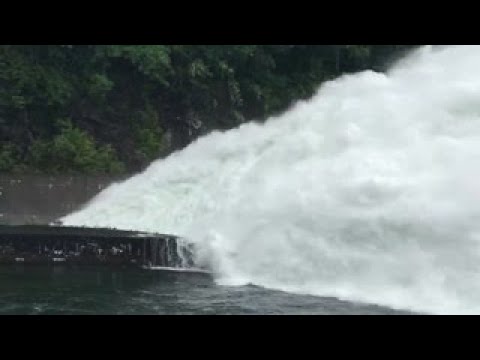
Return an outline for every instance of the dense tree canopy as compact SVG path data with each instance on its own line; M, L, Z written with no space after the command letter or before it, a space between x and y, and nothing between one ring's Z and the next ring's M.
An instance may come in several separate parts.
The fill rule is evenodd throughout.
M214 129L229 129L251 119L260 120L284 110L294 101L310 97L321 83L342 73L371 68L378 70L401 52L410 49L412 45L0 45L0 172L95 173L117 173L140 170L151 161L186 145L197 137Z

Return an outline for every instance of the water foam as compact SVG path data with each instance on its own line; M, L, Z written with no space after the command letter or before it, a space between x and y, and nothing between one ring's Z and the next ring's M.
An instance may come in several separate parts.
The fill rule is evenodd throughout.
M423 48L398 63L386 74L369 71L343 77L324 84L312 99L297 104L283 115L269 119L265 124L249 123L224 133L216 132L199 139L183 150L153 164L143 173L108 188L83 209L62 219L65 224L110 227L177 234L190 239L200 247L198 263L206 263L215 271L219 282L227 284L251 283L282 290L380 304L398 308L437 313L480 313L480 121L480 46L452 46L440 49Z

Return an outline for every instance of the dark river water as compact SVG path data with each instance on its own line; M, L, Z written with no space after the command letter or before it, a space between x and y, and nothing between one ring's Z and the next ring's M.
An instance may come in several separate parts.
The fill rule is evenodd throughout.
M84 268L20 266L0 267L0 314L159 314L193 314L197 315L230 314L246 315L265 314L409 314L378 306L352 303L335 299L291 294L269 290L254 286L228 287L217 285L209 275L185 273L172 273L126 269L116 269L96 267Z

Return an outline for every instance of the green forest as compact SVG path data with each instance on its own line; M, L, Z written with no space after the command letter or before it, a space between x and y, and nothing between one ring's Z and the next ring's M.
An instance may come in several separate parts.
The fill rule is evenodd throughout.
M415 45L0 45L0 172L22 174L120 174L140 171L152 161L184 147L197 138L213 130L227 130L250 120L262 121L285 110L296 101L312 96L321 83L343 74L368 69L382 71L399 56L412 49Z

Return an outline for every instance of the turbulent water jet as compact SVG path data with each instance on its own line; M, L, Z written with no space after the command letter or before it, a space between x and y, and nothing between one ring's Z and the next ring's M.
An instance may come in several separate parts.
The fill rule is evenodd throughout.
M268 120L265 124L249 123L224 133L216 132L199 139L182 151L155 162L144 172L124 182L110 186L82 210L63 219L65 224L110 227L178 234L195 242L200 250L197 261L207 263L216 271L218 282L232 284L250 283L282 290L379 304L399 308L438 313L480 313L480 189L478 184L480 152L480 46L452 46L440 49L424 48L400 62L385 74L368 71L342 77L323 85L311 100L299 103L282 115Z

